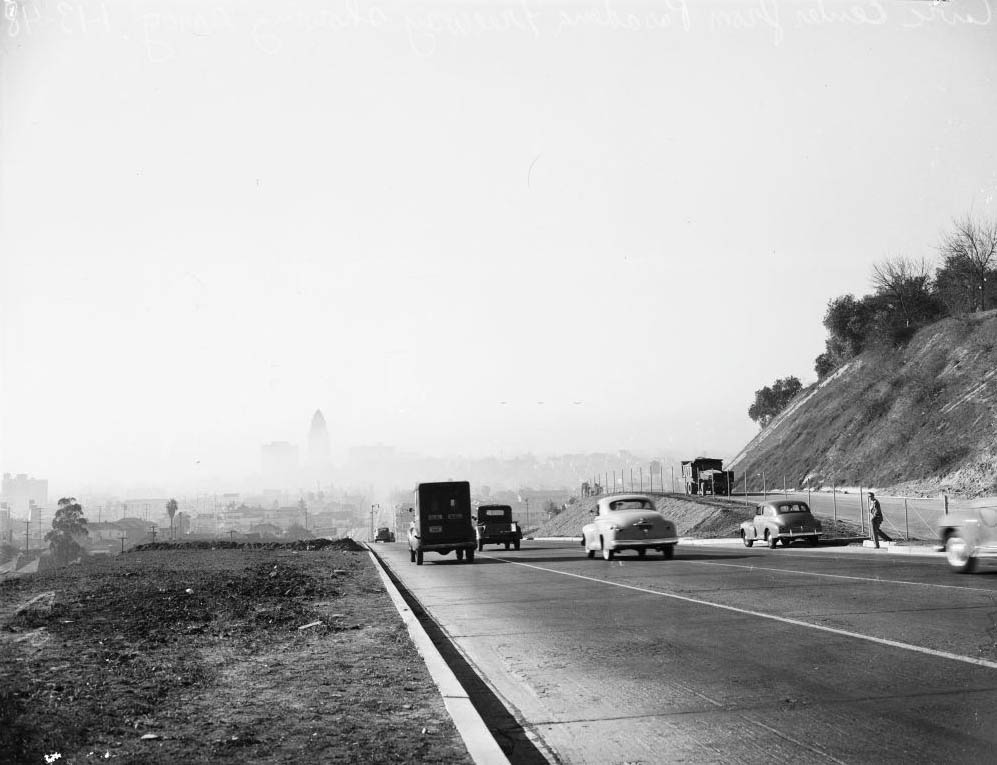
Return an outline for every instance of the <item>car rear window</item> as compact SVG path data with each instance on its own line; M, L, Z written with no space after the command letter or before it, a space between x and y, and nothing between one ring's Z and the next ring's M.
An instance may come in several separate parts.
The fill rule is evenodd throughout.
M788 505L782 505L778 506L778 514L799 513L809 513L810 511L806 505L796 504L792 504Z
M485 514L491 516L504 516L507 512L503 509L489 509L485 510Z
M610 510L615 511L637 509L654 509L653 503L647 500L618 500L610 503Z

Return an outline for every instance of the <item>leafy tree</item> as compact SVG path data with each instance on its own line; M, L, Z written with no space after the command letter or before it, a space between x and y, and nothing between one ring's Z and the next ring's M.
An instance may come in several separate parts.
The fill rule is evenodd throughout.
M858 300L853 295L848 294L829 301L823 323L829 334L828 343L828 352L838 357L843 361L861 353L865 346L872 329L875 316L875 309L868 297Z
M173 521L178 508L178 503L173 497L166 503L166 509L170 520L171 540L173 537Z
M49 542L54 562L58 564L65 564L79 557L84 553L84 549L76 539L88 536L87 521L84 516L82 507L74 497L58 499L58 507L52 522L52 530L45 535L45 539Z
M995 288L994 280L997 270L997 219L987 222L975 219L970 214L953 222L953 230L944 236L940 248L944 264L939 270L938 279L946 301L951 310L957 306L983 311L993 304Z
M802 385L799 379L794 376L778 379L771 387L767 386L755 392L755 400L748 411L749 417L754 421L759 423L761 427L766 427L788 404L802 389Z

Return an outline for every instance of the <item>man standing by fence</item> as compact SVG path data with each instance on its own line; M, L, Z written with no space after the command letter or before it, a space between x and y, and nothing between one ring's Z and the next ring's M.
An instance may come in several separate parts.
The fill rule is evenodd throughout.
M884 518L880 503L873 492L869 491L868 495L870 504L869 508L872 530L872 536L876 549L880 548L879 539L889 542L893 541L881 528Z

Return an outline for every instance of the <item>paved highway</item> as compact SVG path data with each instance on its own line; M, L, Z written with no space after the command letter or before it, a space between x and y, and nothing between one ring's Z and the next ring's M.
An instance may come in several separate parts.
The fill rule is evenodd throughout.
M950 574L943 560L840 548L756 548L680 545L674 561L624 554L614 562L585 558L580 546L526 541L519 553L486 547L472 566L430 553L423 567L411 563L404 543L375 546L383 561L437 623L550 759L566 763L993 762L997 745L997 568L973 577Z

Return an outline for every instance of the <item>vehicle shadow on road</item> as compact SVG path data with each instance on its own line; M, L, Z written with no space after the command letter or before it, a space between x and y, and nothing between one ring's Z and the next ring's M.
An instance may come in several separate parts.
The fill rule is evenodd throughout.
M529 564L566 562L591 560L593 564L599 562L612 564L621 563L628 563L652 565L662 565L674 562L694 560L737 560L756 556L740 553L721 555L714 554L677 552L672 560L665 559L660 553L650 553L644 558L634 555L623 554L615 556L612 561L606 561L598 554L592 559L588 559L583 551L569 557L564 555L544 557L530 556L518 556L514 554L506 554L497 552L491 562L504 562ZM476 564L488 559L476 558Z

